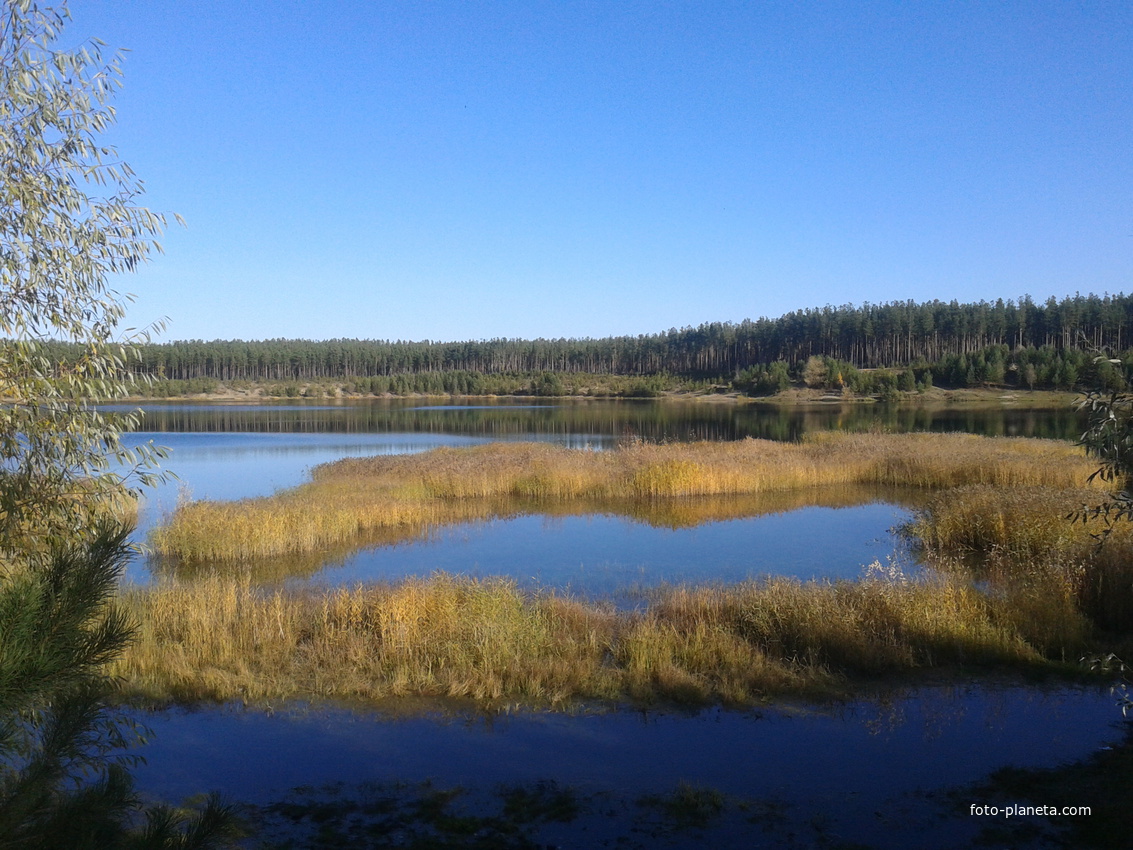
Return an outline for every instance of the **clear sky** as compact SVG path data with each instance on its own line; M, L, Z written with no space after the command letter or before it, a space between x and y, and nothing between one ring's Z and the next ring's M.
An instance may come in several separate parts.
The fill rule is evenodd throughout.
M500 337L580 337L648 333L710 321L773 317L803 307L906 299L972 300L1133 291L1133 3L1068 2L660 2L379 2L366 0L72 0L66 45L94 36L129 51L112 142L146 182L150 208L182 214L188 226L167 231L164 256L117 287L137 294L131 324L169 317L165 339L289 337L458 340Z

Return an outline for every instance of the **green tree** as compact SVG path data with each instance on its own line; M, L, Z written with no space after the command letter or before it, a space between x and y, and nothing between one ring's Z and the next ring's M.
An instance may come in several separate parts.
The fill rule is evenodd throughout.
M555 397L564 395L565 391L563 383L560 377L554 373L544 371L533 379L532 384L532 391L535 396L544 396Z
M26 553L32 541L62 545L78 530L90 526L105 494L121 494L128 470L136 469L135 484L152 481L153 448L126 449L118 437L137 422L136 415L100 412L90 402L121 397L130 391L131 341L115 336L128 300L109 286L114 274L135 269L154 252L165 218L135 203L143 188L131 171L99 137L115 118L109 99L120 84L120 55L105 63L97 41L68 52L51 49L67 18L67 9L42 9L28 0L5 0L0 28L0 380L0 547ZM41 352L47 340L67 340L77 353L65 362L53 361Z
M127 528L116 518L130 489L153 480L153 449L126 450L119 435L137 419L98 412L93 401L124 396L130 387L131 342L115 335L127 301L109 286L113 275L135 269L154 252L165 219L136 204L142 185L99 138L115 117L109 101L120 84L120 56L104 61L100 42L65 51L53 48L68 17L66 7L42 8L30 0L2 0L0 16L0 848L215 847L231 831L232 815L214 801L187 819L163 807L148 810L144 824L132 824L138 803L132 792L125 751L129 729L106 702L114 687L102 670L131 637L131 626L112 598L128 554ZM50 360L42 350L58 339L70 343L78 353L64 362Z
M197 812L180 812L166 806L151 806L144 814L144 824L134 824L134 813L141 809L127 768L134 762L126 751L135 727L105 702L114 687L102 672L103 665L121 651L132 634L132 626L113 600L121 568L131 554L127 527L110 522L99 525L81 542L69 548L56 547L49 558L32 568L8 572L0 586L0 848L69 848L79 850L210 848L224 845L237 829L231 809L213 797Z
M1101 464L1088 480L1100 479L1111 484L1114 488L1109 499L1099 507L1080 510L1072 516L1084 522L1099 518L1103 519L1106 527L1098 536L1103 540L1115 521L1133 519L1133 427L1133 396L1124 391L1095 387L1077 405L1087 413L1087 426L1077 442ZM1114 367L1121 367L1121 360L1101 357Z
M1103 546L1117 521L1133 521L1133 395L1126 390L1110 388L1105 369L1098 368L1099 381L1076 406L1087 412L1087 427L1077 442L1101 463L1088 480L1099 478L1114 487L1105 503L1095 507L1084 507L1067 518L1084 523L1101 519L1104 527L1094 535L1099 547ZM1098 670L1118 675L1113 691L1125 717L1133 713L1133 694L1126 664L1111 652L1108 656L1091 659L1091 666ZM1115 371L1121 386L1129 386L1126 363L1119 359L1100 355L1095 358L1095 367L1107 366ZM1108 588L1128 594L1128 582L1123 582L1125 588Z

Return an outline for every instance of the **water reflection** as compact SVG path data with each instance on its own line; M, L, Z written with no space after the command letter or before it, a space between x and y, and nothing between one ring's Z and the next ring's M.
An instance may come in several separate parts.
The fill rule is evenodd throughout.
M662 440L768 438L791 440L811 430L884 428L899 431L928 430L1071 438L1081 432L1081 413L1067 409L920 407L856 404L776 405L634 400L567 399L539 405L525 400L493 399L439 404L403 398L272 403L145 403L147 430L130 436L170 448L167 466L179 479L145 493L139 513L138 541L184 498L231 500L265 495L304 482L312 466L350 456L408 453L506 439L547 441L574 448L604 449L626 439ZM848 576L885 551L874 547L904 515L871 503L885 501L911 508L910 498L867 493L846 499L830 492L772 504L734 505L717 511L708 500L665 503L625 515L626 507L576 505L565 511L574 517L549 526L513 507L491 508L469 518L486 523L469 529L417 529L394 537L384 532L317 555L251 566L250 572L264 579L318 575L327 582L399 577L439 569L471 573L500 573L540 584L597 591L622 581L639 582L644 567L647 582L705 579L701 565L720 559L721 577L738 578L767 572L812 577ZM713 527L683 539L638 529L629 519L660 527L713 523ZM821 512L760 523L749 518L805 507L851 507L855 510ZM142 583L150 578L144 564L134 564L127 579ZM736 548L722 553L711 538L718 531ZM154 563L153 572L170 572L171 565ZM458 556L458 539L469 544Z
M168 449L169 455L163 466L175 473L176 479L143 492L139 512L136 540L143 541L150 530L185 499L233 500L268 495L280 489L296 486L308 480L310 469L317 465L348 457L417 453L444 446L454 447L488 443L489 438L446 434L393 433L385 434L347 433L286 433L201 432L185 433L146 431L129 435L129 443L150 442ZM541 437L570 448L604 448L614 444L614 439L591 438L564 434L561 438Z
M438 570L465 576L510 576L524 589L554 588L589 597L607 597L621 603L635 598L642 590L668 583L729 583L776 574L808 579L859 578L865 564L896 558L910 570L915 562L895 528L908 520L926 495L907 488L855 486L797 490L740 497L714 497L611 503L578 501L534 508L509 500L488 500L457 504L467 508L463 521L449 526L383 529L324 552L235 564L182 565L153 557L149 567L155 574L187 579L219 570L265 582L306 579L322 584L343 585L429 575Z
M1112 697L1098 690L965 687L932 688L829 708L783 707L755 712L631 712L489 715L436 712L402 717L341 709L249 711L231 707L140 715L156 734L136 775L142 791L170 801L214 787L235 799L267 803L299 785L435 780L439 785L478 788L551 779L610 797L622 811L634 810L641 795L667 792L682 781L763 803L781 815L769 844L784 844L820 821L839 842L894 847L963 847L983 824L966 816L941 831L930 797L945 787L979 780L1001 765L1048 766L1079 758L1117 737ZM147 404L147 436L174 449L168 464L197 498L231 499L262 495L303 481L310 466L344 456L410 452L498 439L544 439L578 447L603 448L623 439L662 440L764 438L790 440L816 429L936 430L1073 439L1082 429L1075 411L919 409L858 405L798 408L618 401L430 405L409 401L274 404ZM640 581L643 567L651 581L726 579L768 573L851 575L898 544L888 532L917 503L910 494L823 491L774 494L761 503L739 500L674 500L620 516L614 506L575 505L536 515L497 505L476 524L418 530L415 536L364 539L331 553L251 567L260 581L316 576L320 582L350 582L433 571L507 573L525 581L601 593ZM176 483L148 497L142 521L149 524L179 498ZM724 836L710 846L752 846L768 826L744 821L745 834ZM590 845L591 832L563 842L564 846ZM139 564L133 579L146 582L150 574Z
M666 793L682 782L738 798L778 804L783 821L778 828L791 834L819 817L845 842L867 842L870 847L956 847L983 824L968 816L943 824L932 797L948 787L976 782L1002 766L1041 767L1079 759L1120 736L1111 697L1102 690L964 686L927 688L829 708L802 706L744 712L715 709L695 713L614 711L571 715L531 712L485 715L457 711L404 716L339 709L278 709L270 713L233 707L200 711L175 710L141 717L157 734L135 776L142 790L172 800L210 786L238 800L265 803L300 785L431 780L439 786L487 790L496 785L551 780L586 794L602 793L630 809L643 795ZM744 835L721 836L727 843L766 835L750 821L740 822Z
M147 432L340 434L422 433L473 436L486 439L525 439L572 435L581 439L632 438L650 441L733 440L749 437L795 441L808 431L825 430L961 431L998 436L1026 436L1073 440L1082 432L1082 413L1066 408L977 407L909 406L874 404L817 404L788 406L762 403L702 403L665 400L611 400L563 399L549 405L503 399L438 404L405 399L373 399L277 403L143 403Z

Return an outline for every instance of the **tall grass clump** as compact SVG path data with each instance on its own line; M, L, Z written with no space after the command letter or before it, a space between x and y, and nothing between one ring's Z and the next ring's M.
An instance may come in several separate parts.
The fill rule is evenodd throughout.
M190 502L178 508L168 522L153 533L152 543L157 552L184 562L243 561L321 550L383 529L400 528L411 534L430 527L582 500L630 505L670 504L693 497L737 497L815 488L872 485L947 488L970 485L1067 487L1085 479L1092 468L1082 452L1057 441L932 434L845 434L828 432L798 444L749 439L733 443L637 444L606 452L567 449L545 444L494 444L462 449L443 448L420 454L351 459L316 467L310 483L268 497L231 502Z
M507 580L472 581L443 576L391 585L371 585L348 589L261 590L244 581L220 577L132 592L125 597L141 625L139 639L115 669L135 693L165 699L259 700L302 696L375 699L407 695L468 697L480 700L511 698L555 703L577 693L597 698L613 695L599 662L606 648L597 637L608 617L601 609L584 609L551 596L531 603Z
M1030 605L1045 609L1072 606L1076 616L1084 615L1104 630L1127 633L1133 630L1133 523L1113 524L1104 546L1100 546L1096 524L1069 521L1073 512L1101 504L1106 494L1098 489L1042 487L993 487L981 485L956 489L935 497L922 509L908 530L921 541L935 565L990 583L993 595L1013 597L1008 608L1021 613Z
M910 528L911 532L932 550L951 553L988 551L994 548L1011 551L1022 557L1038 557L1053 554L1081 557L1096 546L1092 525L1068 521L1068 515L1084 506L1099 505L1106 495L1101 490L1090 488L1023 487L999 487L981 484L959 488L937 495L924 507ZM1118 542L1127 546L1133 539L1133 527L1115 526Z
M1017 597L985 595L963 580L945 575L930 581L911 581L898 574L855 582L803 582L781 579L717 587L673 587L657 590L644 611L625 611L549 593L524 594L511 581L444 576L344 589L258 589L246 581L220 577L127 592L124 600L139 624L139 638L113 667L129 694L156 700L270 700L286 698L380 699L401 696L447 697L563 706L577 700L753 703L775 694L840 692L850 676L884 676L910 670L982 665L1030 668L1081 649L1085 637L1079 621L1019 605Z

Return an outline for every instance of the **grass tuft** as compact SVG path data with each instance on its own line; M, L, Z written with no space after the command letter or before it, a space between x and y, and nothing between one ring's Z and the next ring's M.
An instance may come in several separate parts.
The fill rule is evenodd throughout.
M961 579L944 576L928 582L873 578L857 582L825 583L778 579L720 587L672 587L657 591L646 611L628 613L554 594L523 594L510 580L477 580L440 574L431 578L345 589L261 590L244 581L222 578L130 591L124 598L140 625L139 639L113 667L129 693L155 700L270 700L286 698L455 697L561 706L580 699L750 704L777 693L833 693L852 675L874 676L918 669L992 664L1024 669L1084 648L1088 630L1061 607L1041 604L1041 596L1027 597L1022 608L1017 597L989 598Z
M958 575L988 583L995 594L1012 596L1009 608L1025 620L1028 605L1052 610L1061 605L1067 618L1086 616L1104 630L1120 633L1133 632L1133 523L1116 523L1104 545L1099 545L1100 522L1071 522L1068 518L1074 511L1099 504L1105 495L1096 489L1043 487L992 487L980 485L960 488L935 497L920 512L909 531L922 541L932 561ZM1031 638L1044 646L1050 643L1034 633ZM1017 625L1026 631L1025 621Z

